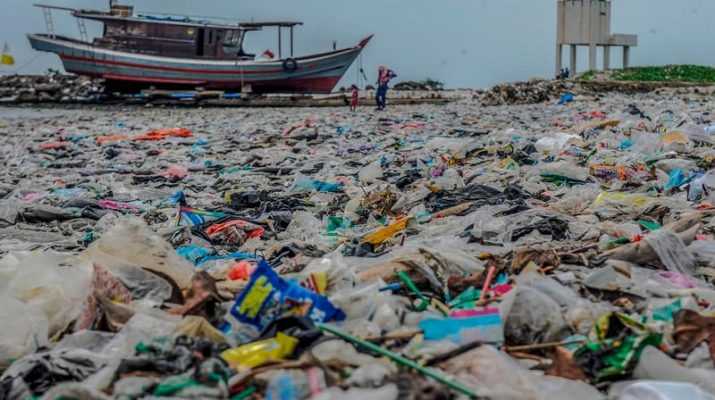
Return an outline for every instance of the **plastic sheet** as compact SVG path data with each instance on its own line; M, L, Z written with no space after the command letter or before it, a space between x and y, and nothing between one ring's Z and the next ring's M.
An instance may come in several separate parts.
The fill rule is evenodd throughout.
M159 272L165 274L171 278L182 288L188 288L193 272L193 267L185 260L177 254L174 248L150 231L143 222L135 219L129 219L115 226L97 241L92 244L82 256L84 260L96 263L110 270L114 270L127 265Z

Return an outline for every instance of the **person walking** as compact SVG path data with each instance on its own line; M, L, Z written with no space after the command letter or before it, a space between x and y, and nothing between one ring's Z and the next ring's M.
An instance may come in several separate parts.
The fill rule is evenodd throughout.
M378 87L376 92L376 96L377 110L384 110L386 107L386 96L390 80L397 76L393 71L384 66L380 66L378 70Z
M359 94L359 90L357 86L353 84L351 87L351 97L349 105L350 111L356 111L356 108L358 104Z

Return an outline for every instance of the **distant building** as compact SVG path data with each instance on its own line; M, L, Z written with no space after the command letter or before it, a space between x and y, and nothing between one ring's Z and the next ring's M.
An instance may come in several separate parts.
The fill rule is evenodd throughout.
M608 70L610 66L610 47L623 47L623 67L628 68L631 47L637 46L638 35L611 34L611 0L558 0L556 59L556 76L561 72L562 64L563 45L570 45L570 72L573 76L576 72L577 58L577 46L589 46L589 70L596 70L597 60L597 47L603 47L603 64L604 70Z

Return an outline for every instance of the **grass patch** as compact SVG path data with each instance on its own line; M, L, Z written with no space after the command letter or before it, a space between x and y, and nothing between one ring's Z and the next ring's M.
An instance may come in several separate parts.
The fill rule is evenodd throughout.
M668 66L650 67L637 67L621 70L614 71L612 75L612 80L623 81L638 81L661 82L681 82L704 83L715 83L715 68L706 66L688 65L666 65Z
M576 78L579 80L589 81L590 80L594 77L595 73L595 71L591 70L588 71L578 75Z

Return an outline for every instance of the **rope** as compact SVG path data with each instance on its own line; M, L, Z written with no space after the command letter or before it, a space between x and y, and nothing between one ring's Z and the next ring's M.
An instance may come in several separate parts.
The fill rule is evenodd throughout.
M39 53L39 52L29 60L20 66L16 68L12 71L12 73L17 74L24 68L34 61L39 57L43 55L43 53Z

